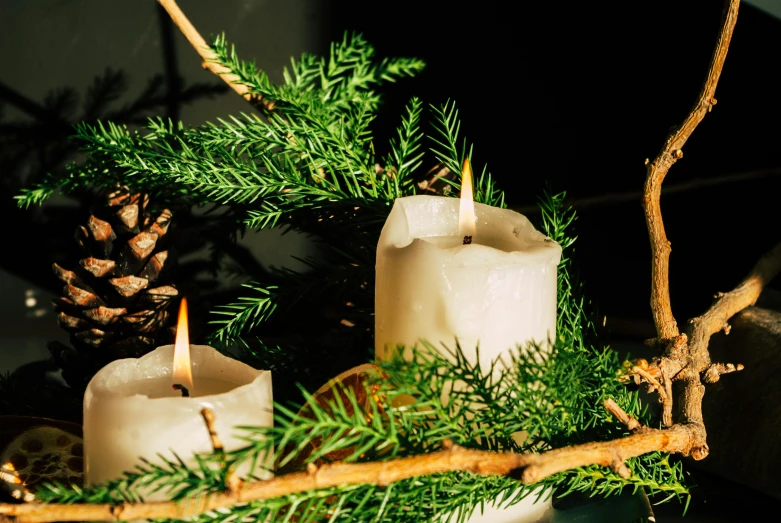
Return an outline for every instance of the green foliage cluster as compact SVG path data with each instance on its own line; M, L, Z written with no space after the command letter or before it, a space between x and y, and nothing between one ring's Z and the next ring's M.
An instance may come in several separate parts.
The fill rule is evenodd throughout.
M617 380L623 365L610 347L597 348L583 341L589 333L564 328L551 354L532 346L515 350L504 364L487 369L471 363L458 346L448 351L425 344L414 349L414 359L405 361L401 348L391 361L381 364L385 377L367 383L365 393L380 400L362 404L360 391L345 388L325 403L304 390L305 406L276 404L274 427L238 427L246 446L226 455L197 456L195 467L176 459L163 460L154 465L147 462L121 480L86 490L75 491L56 485L48 486L43 499L50 502L120 502L140 499L140 489L162 489L177 500L224 490L227 481L224 472L251 461L251 470L270 459L279 469L322 460L337 452L347 462L385 460L440 450L446 439L468 448L523 452L540 451L577 443L625 436L627 429L600 406L609 396L640 421L654 423L636 395ZM689 500L680 463L672 463L668 455L653 453L627 461L632 474L627 480L604 467L588 466L552 476L536 485L522 486L513 477L476 475L465 471L410 478L385 487L374 485L352 485L309 491L210 512L195 519L200 522L265 521L350 521L411 522L430 521L450 515L463 522L484 503L495 502L507 507L531 495L544 495L583 492L593 495L610 495L642 488L651 495ZM525 431L529 437L520 445L513 435ZM583 314L581 309L561 311L565 314ZM563 280L561 291L567 291L569 280ZM578 307L577 302L565 302L565 307ZM416 397L413 406L403 399Z
M249 114L193 128L155 119L142 131L108 123L78 126L76 137L88 155L84 163L72 166L66 177L51 177L18 197L21 206L41 202L56 191L127 184L183 206L230 206L240 228L285 227L314 236L323 247L306 272L279 271L245 285L239 300L215 309L213 341L226 348L237 347L249 361L274 370L276 383L303 381L298 402L277 401L274 428L242 427L246 447L224 456L198 456L194 466L177 459L143 463L121 480L79 491L51 485L41 498L53 502L115 502L138 499L146 488L164 489L178 500L224 489L226 470L247 462L263 463L270 454L278 466L324 459L333 451L347 452L346 461L384 460L439 450L445 438L465 447L490 450L537 451L621 436L627 430L604 410L601 402L609 396L640 421L655 425L634 393L616 379L623 368L615 352L599 344L587 312L588 304L574 275L571 258L573 212L564 203L564 194L543 197L541 229L563 246L565 256L559 271L559 315L557 340L551 354L533 346L516 348L505 365L486 370L470 362L458 346L445 353L426 344L416 348L413 362L398 357L383 365L387 378L371 384L381 401L362 410L354 390L323 406L309 392L324 382L300 380L303 366L319 367L333 377L349 363L370 360L373 296L374 245L395 198L418 193L417 182L431 164L445 166L459 178L462 161L474 152L462 134L455 104L430 107L412 98L401 118L396 135L383 151L373 142L371 127L380 106L379 85L419 72L424 64L412 59L376 60L373 49L359 36L347 36L323 58L305 55L285 72L285 83L276 86L253 64L240 60L222 37L213 42L221 64L229 68L256 95L274 104L261 115ZM522 486L511 477L481 476L460 472L418 477L387 486L355 485L299 493L211 512L196 519L204 522L273 521L426 521L454 512L461 522L486 501L512 505L542 486L563 494L574 492L607 495L638 488L673 498L688 498L680 467L660 452L628 460L632 475L627 480L601 467L584 467L547 478L540 485ZM311 301L327 311L328 322L348 325L329 341L315 328L320 344L280 344L278 331L263 330ZM475 181L475 200L503 208L504 196L484 167ZM394 406L400 396L417 398L414 406ZM310 456L302 453L314 440L320 445ZM520 431L529 435L521 445L512 436ZM425 112L433 132L421 131ZM303 403L313 415L304 417L298 409ZM444 404L442 391L452 391ZM458 181L445 181L458 190Z

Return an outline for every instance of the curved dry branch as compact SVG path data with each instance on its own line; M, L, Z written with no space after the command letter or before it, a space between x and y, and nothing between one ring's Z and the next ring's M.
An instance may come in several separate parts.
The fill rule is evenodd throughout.
M690 340L689 344L692 358L703 362L702 366L696 370L703 373L711 362L708 351L708 344L711 336L723 329L727 323L735 314L752 305L756 302L763 288L778 275L781 269L781 242L779 242L759 260L747 277L733 291L718 294L715 301L706 313L690 321L689 325L686 331Z
M662 149L653 161L646 160L647 173L643 198L643 205L650 238L652 254L652 279L651 308L659 337L664 340L672 340L680 333L671 308L669 286L669 261L671 246L665 232L660 206L661 186L671 166L683 156L682 148L694 130L716 103L715 92L737 19L739 0L730 0L726 8L724 19L705 82L694 107L681 125L668 136Z

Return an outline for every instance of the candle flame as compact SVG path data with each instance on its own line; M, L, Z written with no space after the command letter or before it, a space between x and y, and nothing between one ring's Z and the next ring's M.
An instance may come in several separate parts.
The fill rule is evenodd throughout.
M184 386L192 392L193 387L193 383L190 354L190 350L188 326L187 303L185 298L182 298L180 305L176 333L173 368L173 381Z
M459 226L458 233L459 237L470 237L474 236L476 231L475 218L472 183L472 171L470 162L467 157L463 162L462 171L460 205Z

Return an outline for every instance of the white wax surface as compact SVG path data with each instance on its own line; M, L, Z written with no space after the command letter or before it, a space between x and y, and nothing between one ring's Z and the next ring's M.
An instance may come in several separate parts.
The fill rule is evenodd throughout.
M458 236L459 199L429 196L412 196L396 200L378 241L376 268L375 350L379 360L387 357L389 348L399 343L410 347L423 338L437 346L444 344L452 348L457 338L466 354L473 363L477 358L475 348L479 343L481 364L487 365L509 349L532 342L545 346L555 335L557 296L557 268L561 255L561 247L537 231L523 215L509 210L496 208L476 203L476 232L470 245L463 245L463 238Z
M160 398L169 397L174 398L183 396L182 392L173 388L174 380L170 378L150 378L116 386L113 390L117 393L123 396L135 396L133 395L145 396L149 398ZM237 388L240 384L234 382L218 379L199 377L194 383L194 387L189 392L190 397L199 397L225 393Z
M139 359L125 359L112 362L98 372L88 385L84 401L85 478L88 484L96 484L120 477L123 472L134 469L141 457L159 463L158 453L172 460L175 454L191 465L194 453L208 453L212 451L209 435L200 411L207 406L215 413L215 427L227 452L246 445L237 438L236 425L271 426L273 422L273 402L270 372L255 369L221 354L211 347L191 345L191 353L194 384L192 397L182 397L180 392L172 390L173 345L161 347ZM165 499L164 493L155 493L146 499ZM239 470L241 476L253 471Z

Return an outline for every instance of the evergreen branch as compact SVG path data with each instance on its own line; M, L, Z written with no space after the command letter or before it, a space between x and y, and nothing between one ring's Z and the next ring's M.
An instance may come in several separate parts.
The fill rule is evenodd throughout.
M492 370L470 363L458 348L445 356L429 345L414 349L415 361L405 361L401 349L387 366L388 378L366 383L363 402L354 388L325 402L307 394L306 408L296 412L277 404L273 427L244 427L248 447L227 454L199 457L194 471L179 463L149 464L118 482L76 492L55 488L42 495L42 500L69 503L65 505L0 506L0 514L15 516L20 521L50 521L55 517L83 520L154 518L182 518L208 511L202 519L239 514L294 514L313 520L335 512L361 520L403 521L412 516L398 512L405 506L418 506L420 519L448 513L468 514L487 498L513 504L532 491L519 486L549 480L575 490L596 489L607 495L628 485L646 486L684 496L676 470L644 467L642 461L629 461L635 473L627 480L624 460L657 449L679 452L687 427L679 426L662 431L647 429L630 436L609 441L572 446L541 453L501 452L506 433L531 426L511 422L510 417L531 419L534 424L564 433L575 409L613 390L623 395L617 403L637 415L637 405L617 381L607 378L618 366L615 354L608 350L594 358L583 352L574 358L554 350L548 361L532 350L519 351L501 379L491 379ZM276 452L275 462L282 466L296 458L318 437L317 451L305 456L308 471L288 473L267 481L251 481L240 487L226 472L243 461L262 462L269 452ZM176 501L149 503L128 503L140 486L170 489ZM336 463L319 467L312 461L329 457L338 452L342 460L375 459L367 463ZM451 436L470 446L477 444L494 450L473 449L450 444ZM582 468L594 463L617 470L613 474ZM398 403L404 397L417 398L413 409ZM593 372L573 374L572 369L578 363ZM605 411L593 423L611 424ZM455 382L467 382L467 388L454 389ZM491 475L520 475L521 483L511 478ZM570 394L550 393L570 386ZM581 420L573 420L573 427L588 426ZM570 468L576 469L571 475L556 475ZM487 404L488 414L474 404ZM450 390L446 404L441 393ZM600 409L591 403L589 413ZM431 451L440 444L447 449ZM401 481L394 489L384 488Z
M407 116L403 118L401 126L397 130L397 139L392 139L390 144L391 150L391 156L386 160L385 175L393 178L394 186L394 193L400 196L406 195L412 192L412 184L411 173L420 168L423 152L418 153L422 136L420 132L420 118L422 111L422 102L414 97L407 106Z
M55 194L60 193L65 194L88 188L94 185L96 180L100 180L100 185L106 187L112 186L117 182L123 180L123 173L118 172L114 169L101 167L99 163L92 161L88 161L82 165L70 164L65 167L65 173L57 175L49 173L32 188L22 188L19 194L13 196L19 207L25 208L42 203Z
M434 129L440 138L431 137L431 141L440 148L431 149L438 161L452 172L458 175L459 180L462 174L461 169L463 161L467 154L465 141L460 149L458 143L461 123L458 117L458 111L454 102L448 101L441 107L431 107L435 117L434 124ZM456 189L460 189L460 185L456 183L451 183Z
M267 75L263 71L259 70L254 62L247 62L240 59L239 58L234 45L228 43L224 34L221 34L214 38L211 48L214 50L214 56L210 58L215 64L236 77L237 81L247 89L247 92L260 97L260 93L266 93L272 86ZM267 101L265 107L268 112L272 111L276 101Z
M255 291L258 295L247 297L240 297L237 303L219 306L211 314L222 316L229 316L229 319L214 320L209 323L213 325L222 325L210 336L224 345L228 345L236 341L243 332L250 330L257 325L268 320L277 307L276 295L278 290L276 286L264 287L256 283L248 283L241 286Z
M424 68L424 63L418 59L401 58L385 59L377 63L373 62L374 50L359 34L345 34L341 42L332 43L328 57L319 58L306 54L298 62L292 61L292 73L286 67L284 71L285 85L274 86L265 74L258 70L254 62L246 62L239 59L233 46L226 42L224 35L216 38L213 44L216 63L236 76L242 84L248 86L251 93L269 101L266 105L266 110L283 114L288 119L297 117L314 116L318 118L330 118L332 122L355 106L365 105L372 110L376 109L381 97L370 88L403 76L412 76Z
M551 194L546 190L538 203L541 214L540 229L562 247L562 258L557 270L558 286L557 298L558 302L557 327L557 336L561 338L568 338L580 343L580 349L585 348L585 342L595 333L594 326L586 310L587 301L581 284L577 283L573 268L572 247L577 238L571 232L576 216L574 209L566 203L566 192Z
M607 495L628 486L686 496L679 464L670 465L668 452L702 458L708 454L701 408L704 384L716 381L730 366L710 362L707 341L733 314L753 303L764 285L781 270L781 243L765 256L739 287L719 298L706 313L692 321L686 333L679 336L668 304L666 239L658 207L661 182L689 135L715 102L712 98L734 25L738 2L731 0L700 100L679 131L674 131L647 173L646 212L654 253L654 310L661 341L672 342L647 372L666 391L673 379L685 382L678 423L662 429L641 428L631 435L612 418L649 423L636 395L619 384L617 357L610 349L596 349L583 341L591 327L584 313L585 303L574 281L569 253L564 259L559 281L562 311L557 345L548 358L532 348L511 354L510 365L485 368L470 364L458 347L441 355L429 345L417 350L414 362L394 361L384 368L391 371L375 402L374 390L364 390L365 403L352 391L324 402L304 393L310 416L278 404L275 427L247 429L247 447L223 456L199 456L192 470L180 462L145 463L138 471L115 483L81 491L53 488L40 499L73 503L67 506L0 506L0 516L63 517L63 509L83 510L99 519L182 516L184 510L201 507L218 520L276 515L308 521L323 517L363 516L402 521L458 510L462 515L489 498L526 495L530 489L517 486L540 483ZM262 226L284 221L304 230L341 234L341 225L357 220L361 236L372 237L394 198L410 189L403 180L377 171L369 129L380 97L367 86L417 70L412 62L372 62L373 50L359 37L347 35L324 60L305 57L293 66L284 86L271 86L254 65L241 62L223 39L216 41L211 63L234 75L249 94L277 104L267 123L252 117L194 129L153 121L146 137L115 125L82 126L78 132L92 160L62 187L87 183L105 184L118 172L149 186L186 194L187 201L253 205L250 220ZM461 137L456 105L448 103L435 111L434 155L456 174L473 149ZM220 335L231 340L269 316L279 295L269 287L251 287L262 294L221 310L228 316ZM272 449L279 464L308 463L308 472L292 472L268 481L250 480L241 490L233 488L225 473L230 464L249 459L256 463ZM417 162L415 101L411 103L387 163L399 172L405 164ZM574 240L567 231L574 217L556 195L542 205L545 232L568 247ZM135 485L170 489L175 501L150 504L133 503ZM476 186L476 199L499 207L504 202L485 167ZM55 188L50 183L19 199L35 203ZM393 406L403 393L416 399L415 409ZM530 436L521 446L511 436L521 430ZM619 410L601 408L605 398L614 398ZM419 507L416 515L398 513L404 505ZM506 475L520 473L521 484ZM315 461L338 461L318 467Z
M461 145L459 146L461 124L458 115L458 111L454 102L449 101L440 107L431 107L435 117L433 124L435 135L430 137L433 144L431 151L437 158L438 162L460 178L462 174L462 167L464 159L472 159L473 146L467 147L466 139L461 140ZM504 208L506 205L504 201L504 192L498 189L491 175L485 165L480 174L474 179L473 195L474 201L496 207ZM460 182L445 178L441 178L444 182L450 185L456 190L460 190Z

